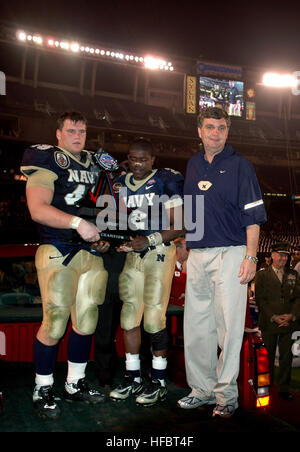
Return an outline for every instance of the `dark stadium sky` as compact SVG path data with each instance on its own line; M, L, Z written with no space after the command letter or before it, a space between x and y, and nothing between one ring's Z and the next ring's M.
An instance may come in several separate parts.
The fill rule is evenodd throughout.
M193 2L177 0L173 1L154 0L126 1L108 0L95 2L87 1L75 2L43 0L24 1L16 0L1 0L0 17L24 26L31 25L41 30L46 29L65 33L78 38L85 37L130 48L175 55L197 57L232 64L247 66L300 70L300 5L296 2L282 2L281 6L274 2L254 1L225 2L203 1Z

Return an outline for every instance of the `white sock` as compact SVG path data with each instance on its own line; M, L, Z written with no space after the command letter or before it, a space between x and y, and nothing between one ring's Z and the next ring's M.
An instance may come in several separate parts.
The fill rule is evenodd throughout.
M85 377L85 371L87 364L88 363L75 363L68 361L68 368L67 383L69 384L73 383L75 384L81 379Z
M52 386L54 382L53 374L45 375L36 374L35 379L35 384L37 388L38 389L43 386Z
M125 364L126 366L126 370L131 371L140 371L140 359L139 354L136 354L126 353L126 359ZM139 383L141 382L141 380L140 375L139 377L135 377L134 380Z
M152 366L152 374L155 374L155 370L165 371L167 367L167 358L165 358L161 356L157 356L153 355ZM163 379L157 378L157 379L163 387L164 385L165 387L165 379Z

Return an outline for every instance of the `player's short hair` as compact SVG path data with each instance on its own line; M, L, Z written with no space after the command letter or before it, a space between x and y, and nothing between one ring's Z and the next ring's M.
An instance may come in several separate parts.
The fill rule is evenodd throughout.
M85 116L81 113L76 111L67 111L60 115L57 120L57 129L62 130L65 121L69 119L71 121L76 123L79 122L83 122L86 126L87 124L87 120Z
M230 127L231 123L231 122L230 118L227 112L220 107L216 106L214 107L209 107L201 111L198 116L198 127L202 127L204 119L206 118L219 120L220 119L225 119L228 128Z
M140 150L148 152L153 156L154 156L154 149L153 145L151 141L143 138L139 138L139 139L134 140L131 144L129 148L129 152L131 150Z

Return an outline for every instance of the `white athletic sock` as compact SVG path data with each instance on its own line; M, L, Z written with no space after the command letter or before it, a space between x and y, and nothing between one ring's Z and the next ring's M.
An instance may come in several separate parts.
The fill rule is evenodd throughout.
M165 376L167 365L167 358L165 358L161 356L157 356L153 355L152 366L152 378L157 379L163 387L164 385L165 387Z
M38 389L43 386L52 386L54 382L53 374L46 375L42 375L36 374L35 379L35 384L37 389Z
M87 364L88 363L75 363L68 361L68 368L67 383L69 384L73 383L75 384L81 379L85 377L85 371Z
M132 373L135 373L140 372L140 359L139 354L136 354L126 353L126 360L125 364L126 366L126 370ZM139 376L135 376L134 380L139 383L141 382L141 377Z

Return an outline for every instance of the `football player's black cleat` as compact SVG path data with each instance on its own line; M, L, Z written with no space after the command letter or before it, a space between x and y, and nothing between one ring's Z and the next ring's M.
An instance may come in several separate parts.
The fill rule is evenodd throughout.
M34 407L36 411L38 416L43 419L52 419L54 420L59 418L61 411L56 402L52 386L48 385L49 386L43 386L39 388L35 387L33 395L33 399Z
M89 385L83 377L82 379L78 380L77 384L71 383L65 383L64 394L64 398L69 402L79 401L84 402L90 404L97 404L103 402L105 395L94 389L91 389Z

